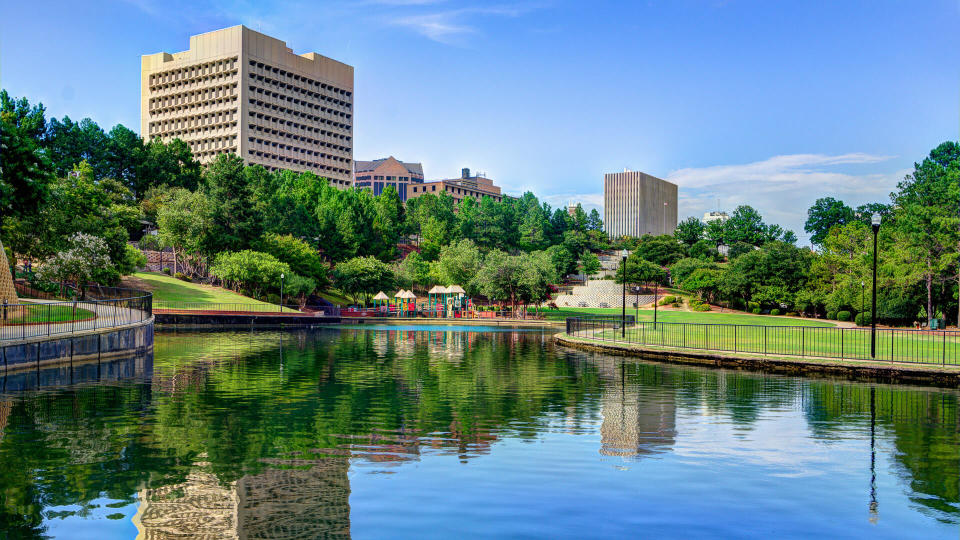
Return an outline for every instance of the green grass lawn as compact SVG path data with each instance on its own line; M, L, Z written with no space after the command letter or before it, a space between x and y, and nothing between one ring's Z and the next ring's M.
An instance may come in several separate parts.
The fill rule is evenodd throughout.
M154 294L154 308L186 309L201 310L206 309L237 310L241 310L256 311L268 311L277 309L275 305L251 298L220 287L183 281L162 273L144 272L133 274L132 279L128 278L124 284L132 287L147 290ZM285 307L284 311L293 312L296 311Z
M837 326L829 321L813 319L798 319L764 315L757 315L737 313L722 313L718 311L701 312L668 311L660 310L657 315L658 322L675 322L717 324L731 324L773 326L791 326L832 327ZM598 315L614 315L619 316L622 311L618 308L564 308L557 311L548 309L543 311L547 320L563 320L568 317ZM652 309L640 309L638 321L652 321L654 312ZM627 315L635 315L637 311L629 307L626 311Z
M656 346L774 355L791 355L870 360L871 331L867 328L845 328L756 326L749 324L710 325L706 324L658 324L656 329L651 323L643 323L636 327L627 327L625 332L608 326L599 328L587 328L576 334L583 337ZM880 329L877 333L876 346L876 360L960 365L960 334L949 332Z
M88 319L94 317L94 312L83 308L74 308L69 305L50 305L39 304L33 305L19 306L15 308L8 308L6 320L0 319L0 324L22 324L26 323L63 322Z

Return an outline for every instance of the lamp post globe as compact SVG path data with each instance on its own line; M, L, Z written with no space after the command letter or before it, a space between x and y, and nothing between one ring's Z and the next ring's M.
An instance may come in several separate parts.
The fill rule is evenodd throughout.
M880 214L875 212L871 218L871 226L873 233L873 270L871 324L871 358L876 358L876 329L877 307L877 272L878 250L878 233L881 223L881 218Z

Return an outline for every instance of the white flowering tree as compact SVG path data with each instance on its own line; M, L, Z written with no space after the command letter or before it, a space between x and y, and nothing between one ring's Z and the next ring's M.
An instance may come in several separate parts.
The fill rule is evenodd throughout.
M45 261L38 272L42 280L59 283L61 295L64 295L65 283L74 281L83 290L86 283L96 274L111 265L108 246L104 240L98 237L82 233L76 233L69 240L67 249L57 253Z

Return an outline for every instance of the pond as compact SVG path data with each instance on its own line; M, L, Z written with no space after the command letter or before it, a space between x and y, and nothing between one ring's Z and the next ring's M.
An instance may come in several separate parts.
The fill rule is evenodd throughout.
M110 538L204 536L211 538L424 537L806 537L957 538L960 527L960 439L957 391L766 375L761 373L675 366L572 350L553 344L549 332L474 328L359 327L280 332L157 333L153 358L139 358L4 378L0 393L0 537Z

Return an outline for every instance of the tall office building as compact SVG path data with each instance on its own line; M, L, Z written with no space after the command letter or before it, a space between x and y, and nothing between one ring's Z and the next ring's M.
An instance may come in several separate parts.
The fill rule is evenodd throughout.
M677 185L638 171L626 171L621 173L610 173L604 175L604 228L610 238L629 236L639 237L648 234L657 235L674 233L677 225L677 209L678 189Z
M346 187L352 184L353 152L353 67L314 53L296 54L283 42L240 25L190 37L190 50L171 54L163 52L141 57L141 135L148 140L158 138L167 142L177 137L187 143L200 163L208 163L222 153L237 153L249 164L259 164L271 170L311 171L330 180L333 186Z

